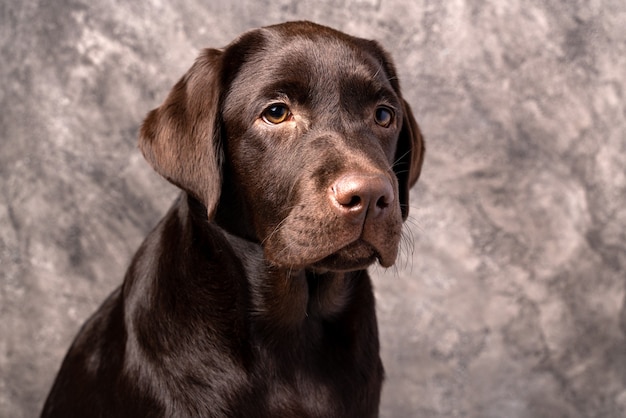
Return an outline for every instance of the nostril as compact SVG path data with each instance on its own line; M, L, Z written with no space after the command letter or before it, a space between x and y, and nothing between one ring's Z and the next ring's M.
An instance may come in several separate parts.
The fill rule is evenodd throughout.
M353 195L347 203L340 203L344 206L349 207L347 208L352 208L360 205L362 201L361 197L357 195Z
M377 208L384 209L388 207L389 206L388 199L386 195L383 195L377 200L376 205Z
M342 181L338 181L332 188L332 193L335 201L341 208L351 210L366 204L364 200L364 195L362 192L362 185L352 179L342 179Z

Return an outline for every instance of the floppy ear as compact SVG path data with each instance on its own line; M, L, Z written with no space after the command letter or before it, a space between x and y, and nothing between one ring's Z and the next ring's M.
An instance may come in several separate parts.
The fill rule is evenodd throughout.
M408 103L403 100L403 122L397 145L395 157L394 171L399 183L399 198L403 220L407 220L409 209L409 189L416 183L419 178L424 157L425 151L424 141L421 132Z
M173 88L162 105L149 113L144 121L140 131L139 146L145 158L158 173L177 186L186 191L205 205L209 218L213 215L219 199L221 184L222 145L220 140L219 123L219 104L221 92L221 62L222 52L214 49L205 49L191 68Z

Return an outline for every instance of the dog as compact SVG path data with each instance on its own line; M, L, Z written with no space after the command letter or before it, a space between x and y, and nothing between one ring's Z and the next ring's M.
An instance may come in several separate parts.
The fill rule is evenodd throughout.
M367 267L376 262L385 268L395 264L403 225L409 210L409 191L419 177L424 156L424 141L409 105L404 101L391 57L376 43L309 22L291 22L248 31L222 49L204 49L194 64L171 91L161 106L149 112L140 129L139 148L151 166L183 192L137 251L123 281L81 329L66 356L42 411L42 417L377 417L384 372L380 358L375 302Z

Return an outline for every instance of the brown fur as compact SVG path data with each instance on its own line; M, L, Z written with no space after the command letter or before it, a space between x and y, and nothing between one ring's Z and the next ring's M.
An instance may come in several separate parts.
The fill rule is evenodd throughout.
M424 154L423 140L408 104L403 100L391 59L377 44L307 22L295 22L249 31L223 50L206 49L160 107L149 113L141 130L139 146L154 169L183 190L182 195L136 253L122 284L83 327L67 355L44 408L42 417L370 417L377 416L383 372L379 351L373 292L366 269L373 261L389 267L396 260L403 221L408 216L409 190L418 179ZM288 117L276 125L267 120L268 109L277 104L289 109Z

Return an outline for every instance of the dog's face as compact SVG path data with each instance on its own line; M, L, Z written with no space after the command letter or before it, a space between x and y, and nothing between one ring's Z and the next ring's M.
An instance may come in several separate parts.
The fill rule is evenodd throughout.
M280 267L341 271L361 269L377 260L384 266L391 266L396 259L403 220L408 215L408 190L417 181L423 157L423 141L410 109L401 96L396 75L390 60L377 44L306 22L298 22L260 29L245 34L222 51L207 50L173 90L164 104L149 115L144 124L140 144L147 158L159 172L204 203L210 216L233 233L260 242L269 261Z

